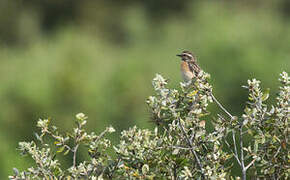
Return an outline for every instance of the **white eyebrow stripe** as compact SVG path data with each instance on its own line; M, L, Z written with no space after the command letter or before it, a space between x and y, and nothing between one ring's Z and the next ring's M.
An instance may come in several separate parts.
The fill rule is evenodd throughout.
M181 54L186 55L192 58L194 57L190 54L188 53L183 53Z

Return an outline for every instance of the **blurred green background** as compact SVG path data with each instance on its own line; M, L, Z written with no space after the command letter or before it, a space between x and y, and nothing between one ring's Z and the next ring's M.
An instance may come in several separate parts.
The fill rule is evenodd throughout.
M237 115L241 114L247 98L247 92L241 88L247 79L255 77L263 82L262 87L270 87L272 96L277 90L277 76L283 70L289 72L290 62L290 4L288 0L249 0L241 1L193 0L176 1L156 0L139 1L127 0L122 1L108 0L39 0L0 0L0 147L0 179L6 179L8 174L12 174L12 168L16 167L22 170L30 166L31 162L29 158L21 157L16 149L19 141L31 141L36 130L35 126L38 119L52 117L52 122L64 131L72 128L75 113L83 112L89 116L88 127L90 131L101 132L107 125L113 125L117 131L112 138L116 144L120 131L134 125L144 128L152 128L153 124L149 122L149 113L144 100L152 93L151 81L157 72L170 79L170 87L178 88L181 79L179 69L179 60L175 55L185 49L194 51L202 68L211 74L215 94L230 111ZM212 112L217 112L216 106L211 105ZM64 162L69 165L68 157ZM85 153L79 155L85 158Z

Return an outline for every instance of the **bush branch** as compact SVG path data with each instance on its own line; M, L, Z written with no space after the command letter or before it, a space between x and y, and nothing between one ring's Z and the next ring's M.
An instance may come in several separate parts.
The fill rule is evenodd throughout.
M73 152L73 167L76 167L76 156L79 145L80 144L77 144L74 149Z
M239 155L230 148L232 148L226 139L224 139L225 143L229 149L230 150L237 161L240 166L241 164L238 156Z
M254 158L245 168L246 171L248 169L252 166L250 165L254 165L253 164L256 160L256 158Z
M212 92L210 94L213 100L226 114L232 119L233 119L233 117L222 105L215 97Z
M243 122L241 122L241 124L239 128L240 136L240 159L241 165L240 165L242 169L242 180L246 180L246 173L247 169L245 168L244 161L243 142L243 132L242 130L243 126Z
M184 129L183 125L181 123L180 118L178 119L179 123L178 122L179 126L179 127L183 134L187 142L190 147L190 150L191 152L194 156L199 168L201 172L203 180L205 178L203 172L203 167L201 163L200 159L198 155L194 149L194 147L187 134Z

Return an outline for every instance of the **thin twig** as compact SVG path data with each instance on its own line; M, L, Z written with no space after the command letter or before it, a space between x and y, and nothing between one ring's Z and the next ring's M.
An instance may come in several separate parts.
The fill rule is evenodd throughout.
M64 147L68 149L68 150L72 152L72 149L69 147L71 146L69 146L65 144L64 143Z
M176 164L174 164L173 175L174 175L173 178L175 180L177 180L177 169Z
M281 149L281 147L280 145L277 151L274 155L272 159L272 161L274 157L275 158L277 156Z
M232 120L233 118L233 117L222 105L215 97L212 92L210 94L215 103L228 115Z
M79 145L80 144L77 144L74 149L73 152L73 167L76 167L76 156Z
M177 149L188 150L192 148L183 147L179 146L169 146L170 148Z
M232 150L230 145L229 144L225 138L225 142L228 147L229 148L233 155L236 159L239 165L241 165L238 155Z
M100 134L100 135L95 138L94 137L94 141L98 141L108 132L107 129Z
M254 158L245 168L245 172L248 168L250 168L252 164L253 166L253 164L256 160L258 158Z
M235 133L236 132L232 131L232 137L234 145L234 151L238 158L237 146L236 142ZM240 166L241 164L241 162L239 161Z
M240 158L239 160L238 154L236 140L235 135L235 133L236 132L232 131L232 137L234 145L234 156L236 159L238 163L242 169L242 179L245 180L246 180L246 173L247 169L245 168L244 161L243 144L243 136L244 132L242 131L243 125L241 124L239 129L240 133ZM214 102L231 118L231 121L234 118L222 105L215 97L211 91L211 94L210 94ZM227 141L226 141L225 141L228 147L229 145ZM251 166L254 161L249 164Z
M185 131L183 125L181 123L180 119L178 119L179 121L179 127L183 133L187 142L190 147L190 150L191 152L194 156L201 172L202 174L203 179L205 178L203 172L203 167L201 163L200 159L195 151L193 147L193 145L189 138L188 137L188 136Z
M78 124L78 131L76 132L75 143L76 145L73 150L73 167L76 167L76 156L78 148L80 144L79 143L80 134L82 126L81 124Z
M250 130L249 129L247 130L242 132L242 134L247 134Z
M242 123L244 122L241 122L241 124L239 128L240 136L240 153L241 161L240 159L242 171L242 180L246 180L246 171L244 163L244 154L243 150L244 152L243 147L243 133L242 131L243 125Z
M109 179L112 179L113 177L113 175L119 164L121 160L121 158L118 158L116 165L114 167L111 172L109 176Z

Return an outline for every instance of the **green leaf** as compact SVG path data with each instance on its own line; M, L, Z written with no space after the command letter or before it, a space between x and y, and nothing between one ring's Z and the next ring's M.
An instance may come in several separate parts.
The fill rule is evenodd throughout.
M59 148L57 152L58 153L64 152L62 151L66 148L63 146Z
M262 101L266 101L269 97L270 90L268 87L263 93L262 98L261 96Z
M191 93L187 94L187 97L191 97L196 95L198 91L196 90L192 91Z
M64 153L64 155L67 155L70 151L68 148Z

